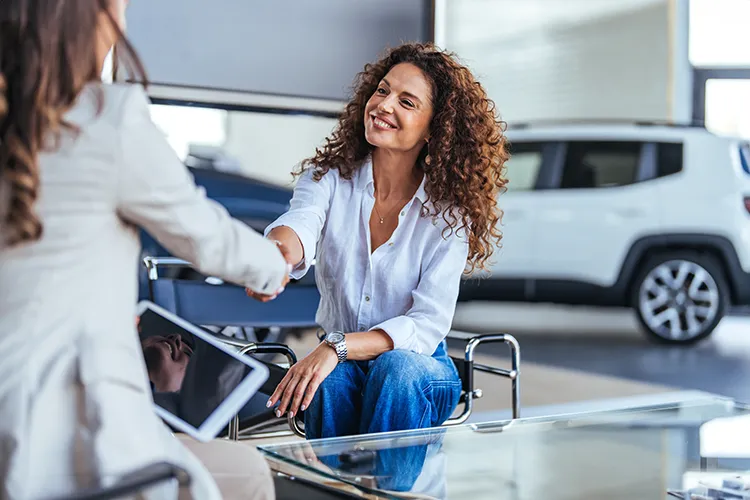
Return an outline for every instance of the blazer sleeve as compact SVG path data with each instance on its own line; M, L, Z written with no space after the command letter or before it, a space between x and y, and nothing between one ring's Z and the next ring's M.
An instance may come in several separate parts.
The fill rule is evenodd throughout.
M275 245L247 226L230 216L223 206L207 198L204 191L196 186L192 177L150 117L148 97L140 86L133 86L124 97L119 134L120 159L117 201L117 211L122 218L143 228L173 254L192 263L201 271L247 287L261 293L271 294L280 288L287 269L286 263Z

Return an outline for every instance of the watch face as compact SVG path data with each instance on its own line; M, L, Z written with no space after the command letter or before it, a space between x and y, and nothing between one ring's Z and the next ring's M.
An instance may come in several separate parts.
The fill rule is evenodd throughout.
M326 336L326 340L331 343L334 344L338 343L344 340L344 334L340 332L331 332Z

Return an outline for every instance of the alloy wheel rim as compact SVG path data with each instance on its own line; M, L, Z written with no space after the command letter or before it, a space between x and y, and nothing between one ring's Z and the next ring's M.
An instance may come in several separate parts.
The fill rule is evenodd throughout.
M673 260L662 263L651 270L642 282L639 292L639 308L645 323L656 335L669 340L686 341L701 335L715 319L719 309L720 294L716 281L706 269L694 262L683 260Z

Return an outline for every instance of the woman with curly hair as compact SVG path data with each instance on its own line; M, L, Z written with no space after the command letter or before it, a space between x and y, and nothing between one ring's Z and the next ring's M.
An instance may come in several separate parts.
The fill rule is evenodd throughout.
M269 407L279 403L276 414L304 412L307 438L316 438L439 426L453 413L462 390L458 372L446 352L445 338L451 327L462 273L484 268L500 238L497 196L504 188L503 166L508 157L501 122L495 117L494 104L470 72L450 55L430 45L408 44L398 47L359 74L352 101L347 105L335 131L313 157L302 163L290 210L267 228L266 237L276 241L294 267L291 277L301 278L313 262L322 299L315 319L326 333L323 343L291 369L268 400ZM262 301L274 296L247 292Z

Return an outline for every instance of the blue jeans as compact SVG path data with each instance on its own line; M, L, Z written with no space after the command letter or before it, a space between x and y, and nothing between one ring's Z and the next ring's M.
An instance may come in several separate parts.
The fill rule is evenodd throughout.
M461 392L461 382L455 366L447 354L444 341L431 356L400 350L387 351L372 361L349 361L339 364L320 386L304 416L306 437L312 439L440 426L455 411Z

